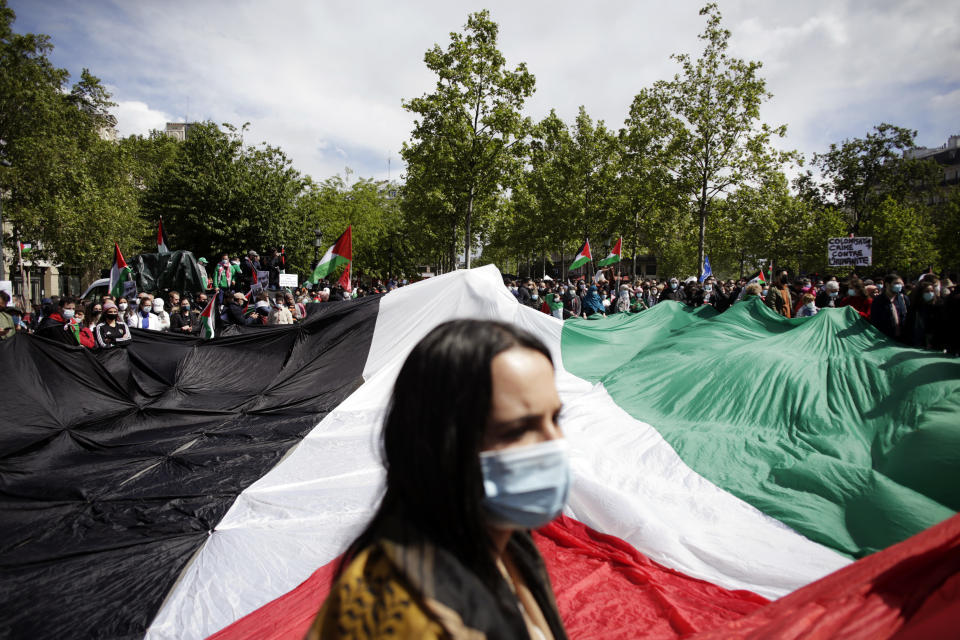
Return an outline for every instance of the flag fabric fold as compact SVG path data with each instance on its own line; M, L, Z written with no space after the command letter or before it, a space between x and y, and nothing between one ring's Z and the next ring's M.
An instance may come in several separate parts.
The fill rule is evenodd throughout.
M622 238L620 236L608 255L604 259L597 261L597 266L604 267L617 263L621 261L622 253Z

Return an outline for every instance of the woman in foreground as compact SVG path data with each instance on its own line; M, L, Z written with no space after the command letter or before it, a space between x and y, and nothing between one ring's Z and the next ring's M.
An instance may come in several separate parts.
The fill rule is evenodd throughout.
M556 422L561 408L549 350L531 334L503 323L460 320L441 324L412 350L398 376L386 417L383 436L387 474L386 494L371 522L346 551L339 575L307 638L531 638L535 640L566 638L543 561L527 530L543 526L561 514L570 483L566 443Z

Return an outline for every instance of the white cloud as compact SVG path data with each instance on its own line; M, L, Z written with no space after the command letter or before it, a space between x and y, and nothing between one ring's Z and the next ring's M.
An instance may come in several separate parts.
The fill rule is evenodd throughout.
M135 100L118 101L116 106L110 111L117 119L117 129L120 136L124 137L135 134L144 135L155 129L163 131L166 123L174 120L162 111L152 109L144 102Z
M435 43L446 45L449 31L459 31L475 4L438 0L305 3L291 0L262 3L173 1L166 3L71 4L72 22L87 40L74 50L89 53L90 60L78 60L114 86L121 126L144 129L171 118L167 114L239 124L250 121L248 142L265 140L284 149L299 169L320 179L342 171L346 162L360 175L385 176L390 156L395 177L400 171L399 149L412 127L412 117L401 108L401 101L431 90L435 80L423 65L423 53ZM884 120L921 130L921 144L939 144L958 128L955 92L960 88L960 48L954 25L960 24L960 2L913 0L816 0L790 4L751 0L722 0L720 6L735 55L764 62L762 73L775 97L762 112L770 124L789 124L787 146L811 154L842 138L861 135ZM665 3L654 0L524 2L493 0L486 3L500 27L500 46L510 64L525 61L537 78L537 91L525 109L533 118L543 117L552 107L569 122L582 103L593 117L616 129L621 127L633 96L643 87L678 72L670 53L698 53L702 45L696 37L705 25L698 12L703 0Z

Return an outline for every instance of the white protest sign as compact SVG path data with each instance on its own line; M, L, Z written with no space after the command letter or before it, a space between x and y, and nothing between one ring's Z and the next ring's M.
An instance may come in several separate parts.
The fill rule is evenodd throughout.
M828 265L833 266L865 266L872 265L872 237L844 237L828 239Z
M298 275L294 273L289 274L285 273L281 273L279 277L279 286L282 288L298 288Z

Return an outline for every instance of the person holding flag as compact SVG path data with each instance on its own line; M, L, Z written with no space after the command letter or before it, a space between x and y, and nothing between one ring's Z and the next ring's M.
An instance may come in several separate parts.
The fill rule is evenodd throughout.
M349 225L337 240L325 253L316 266L307 283L316 284L342 266L346 267L338 283L345 292L352 292L352 225Z

